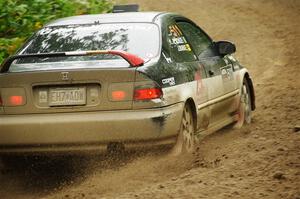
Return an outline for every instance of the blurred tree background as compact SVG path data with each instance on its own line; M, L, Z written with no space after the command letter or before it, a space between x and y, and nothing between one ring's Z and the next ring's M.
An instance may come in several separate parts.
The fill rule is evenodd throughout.
M109 0L0 0L0 63L7 57L12 54L24 43L26 39L48 22L58 18L76 15L89 14L94 14L110 12L112 8L112 2Z

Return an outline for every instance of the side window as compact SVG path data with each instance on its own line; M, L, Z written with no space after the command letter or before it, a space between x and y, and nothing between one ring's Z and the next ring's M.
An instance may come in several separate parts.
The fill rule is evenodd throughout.
M166 38L167 36L167 41L169 48L171 58L177 62L191 62L197 60L197 59L189 44L187 40L177 25L173 24L172 24L167 27L167 33Z
M182 31L185 36L186 36L197 56L203 57L203 55L206 56L211 53L207 51L211 51L212 43L211 39L203 32L197 27L187 22L177 22L177 23L179 27Z

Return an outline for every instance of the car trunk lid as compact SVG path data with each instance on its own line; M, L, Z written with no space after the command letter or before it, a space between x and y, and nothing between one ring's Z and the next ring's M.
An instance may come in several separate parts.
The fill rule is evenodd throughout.
M133 91L136 68L130 67L125 68L118 68L86 69L46 71L4 73L0 74L0 93L3 105L2 111L6 114L49 113L68 112L93 111L103 111L123 109L131 109L132 105Z

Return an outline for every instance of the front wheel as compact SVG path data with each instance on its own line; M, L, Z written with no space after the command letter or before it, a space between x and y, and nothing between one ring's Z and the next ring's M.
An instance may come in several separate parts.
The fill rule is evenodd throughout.
M177 140L177 141L172 151L173 154L176 155L183 153L190 153L194 151L195 145L195 128L193 115L191 107L187 104L184 108L182 117L181 121L180 130Z
M245 124L250 124L251 122L251 96L249 91L249 87L248 83L246 79L244 79L243 84L241 90L239 106L238 111L238 115L237 113L238 118L236 124L233 126L236 128L240 128Z

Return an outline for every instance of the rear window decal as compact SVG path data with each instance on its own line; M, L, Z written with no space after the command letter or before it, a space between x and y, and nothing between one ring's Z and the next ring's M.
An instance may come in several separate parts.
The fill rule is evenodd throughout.
M191 51L190 45L189 44L186 44L182 45L178 45L177 47L179 52L180 51Z
M171 46L175 47L175 50L176 48L178 52L187 51L192 51L191 48L186 39L183 35L180 29L175 25L171 25L170 27L169 25L169 35L170 37L169 42Z
M163 52L162 54L167 62L168 63L172 63L172 59L170 57L166 57L166 56Z
M186 39L183 37L178 37L176 38L172 38L172 44L176 45L179 44L183 44L187 43Z
M169 29L170 35L171 35L175 37L179 37L183 35L179 28L175 25L171 25L170 27L169 25Z

